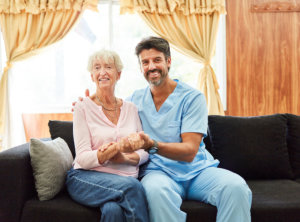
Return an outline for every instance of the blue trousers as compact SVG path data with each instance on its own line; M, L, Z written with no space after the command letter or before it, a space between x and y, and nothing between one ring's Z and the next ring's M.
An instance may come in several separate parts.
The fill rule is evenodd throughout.
M161 171L153 171L144 176L141 182L145 189L148 202L149 212L151 222L182 222L186 221L186 213L180 210L180 207L183 199L196 200L211 204L217 207L217 222L250 222L251 218L250 211L252 199L252 193L245 181L238 175L225 169L213 167L209 167L201 171L199 175L189 181L177 182L170 178L168 175Z
M101 222L147 222L149 221L147 201L144 190L140 182L136 178L130 177L126 177L113 174L99 172L97 171L77 169L76 170L72 169L68 171L66 181L67 189L72 199L81 204L92 207L99 207L101 211Z

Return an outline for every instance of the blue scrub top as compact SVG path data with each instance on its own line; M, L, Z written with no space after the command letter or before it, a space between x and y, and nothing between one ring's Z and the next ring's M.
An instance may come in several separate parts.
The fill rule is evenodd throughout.
M144 132L149 135L152 139L163 142L182 142L181 135L182 133L191 132L201 133L205 137L207 133L208 117L205 97L202 93L186 84L177 80L174 80L178 83L176 87L157 112L149 86L148 88L135 91L129 99L131 101L138 107L138 111L142 124ZM218 167L219 161L214 159L210 153L205 149L205 145L202 139L198 152L191 163L169 159L158 154L151 155L149 156L150 160L148 164L140 170L141 177L142 176L154 170L161 170L168 174L172 178L177 181L183 181L191 179L195 176L198 175L201 170L208 167Z

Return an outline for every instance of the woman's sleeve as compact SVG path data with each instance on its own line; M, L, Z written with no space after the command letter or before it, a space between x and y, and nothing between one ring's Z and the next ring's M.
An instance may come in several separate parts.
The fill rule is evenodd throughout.
M98 161L97 154L97 150L92 150L91 139L91 134L90 134L86 118L85 113L83 109L84 104L77 104L74 109L73 124L73 131L75 147L76 155L75 164L75 168L91 169L100 165Z
M145 150L141 149L140 149L136 151L135 152L139 155L140 159L138 165L139 166L146 162L148 160L149 156L149 155Z

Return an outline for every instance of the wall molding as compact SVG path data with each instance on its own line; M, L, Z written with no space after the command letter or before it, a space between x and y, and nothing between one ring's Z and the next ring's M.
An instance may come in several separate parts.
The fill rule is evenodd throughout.
M258 12L300 12L300 2L298 2L292 1L294 2L288 1L268 1L262 2L257 0L253 0L251 4L251 12L255 13Z

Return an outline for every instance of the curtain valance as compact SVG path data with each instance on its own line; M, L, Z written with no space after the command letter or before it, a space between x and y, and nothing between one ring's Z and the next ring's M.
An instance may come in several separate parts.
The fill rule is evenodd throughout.
M92 10L97 11L97 5L98 1L96 0L0 0L0 14L15 14L24 13L37 14L48 11L59 11L70 10L81 11L85 9L89 9Z
M120 0L121 4L120 13L122 14L127 13L142 12L162 14L172 14L175 10L181 11L184 15L199 14L211 14L215 12L218 12L223 15L226 11L225 6L225 0L162 0Z

